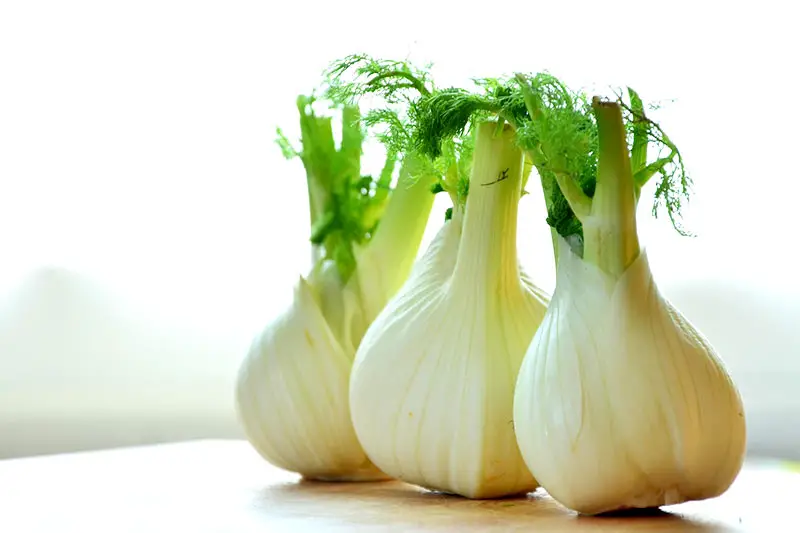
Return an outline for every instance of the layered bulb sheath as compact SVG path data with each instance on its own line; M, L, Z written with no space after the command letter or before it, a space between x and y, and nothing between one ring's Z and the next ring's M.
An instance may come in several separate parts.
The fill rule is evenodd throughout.
M372 464L359 443L352 426L348 397L350 373L356 350L368 326L407 278L422 237L433 202L429 180L416 180L401 171L401 176L376 234L366 247L358 251L356 271L343 283L333 262L325 260L318 262L308 276L300 277L295 287L292 305L256 336L240 368L236 388L236 404L242 426L250 443L269 462L281 468L302 474L305 478L333 481L363 481L389 478Z
M594 514L629 508L649 508L714 497L726 491L742 467L746 442L742 400L731 378L710 343L660 293L651 273L645 251L640 253L636 236L634 194L624 164L606 176L607 165L602 153L594 208L602 213L624 213L618 224L612 217L589 216L583 223L587 240L584 258L577 256L563 238L558 245L557 286L546 315L529 348L519 374L515 395L514 420L520 449L531 472L554 498L575 511ZM604 124L599 121L603 149ZM614 195L623 202L615 205Z
M508 126L500 133L492 122L478 126L469 193L464 209L455 208L453 218L446 223L422 258L416 264L408 281L370 326L356 354L350 384L350 407L356 434L371 461L390 476L427 488L472 498L492 498L531 491L537 487L518 450L512 422L513 388L523 355L546 310L548 296L528 282L520 271L516 250L517 209L521 194L523 154L514 144Z
M281 468L300 473L308 479L354 481L386 478L367 458L358 442L350 421L347 394L353 354L348 352L325 320L313 287L305 278L301 277L295 287L291 307L256 337L240 370L236 390L238 412L248 440L267 461Z

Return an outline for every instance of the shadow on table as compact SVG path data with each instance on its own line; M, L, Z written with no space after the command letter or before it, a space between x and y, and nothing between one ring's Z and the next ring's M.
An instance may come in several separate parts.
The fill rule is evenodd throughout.
M581 516L560 506L542 490L523 496L489 500L475 500L429 491L397 481L349 483L336 483L301 480L297 482L273 486L256 492L253 504L255 508L289 517L313 519L321 532L327 521L332 527L346 522L351 529L360 526L369 529L380 525L382 530L394 527L400 530L450 531L458 524L459 531L469 526L481 531L494 527L507 531L536 529L540 531L639 531L646 524L646 531L718 533L736 531L724 525L704 522L659 510L636 511L610 514L598 517Z

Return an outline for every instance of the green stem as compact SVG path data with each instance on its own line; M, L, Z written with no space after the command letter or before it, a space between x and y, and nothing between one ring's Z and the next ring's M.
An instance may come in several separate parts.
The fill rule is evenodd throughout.
M398 182L391 195L376 232L369 244L370 251L377 257L379 262L392 276L383 287L393 294L398 290L407 277L415 260L433 206L434 196L430 191L436 177L432 175L415 175L415 170L420 167L411 155L407 155L400 170Z
M452 279L454 286L460 283L466 285L473 291L495 291L511 284L519 285L519 274L517 256L517 217L520 198L524 159L523 153L514 141L514 128L507 124L499 134L495 134L497 123L487 121L478 125L476 136L472 170L463 223L463 237L460 245Z
M327 189L316 174L315 171L311 165L305 165L306 173L310 220L310 225L314 226L320 218L325 212L330 195Z
M424 96L428 96L431 94L422 81L415 76L407 72L399 70L393 70L378 75L369 80L368 85L374 85L383 79L392 78L402 78L408 80L411 85L421 94Z
M648 123L645 115L643 102L637 93L633 89L629 87L628 92L631 103L631 109L633 128L633 142L631 152L631 165L634 176L647 165L648 133Z
M596 189L591 204L591 215L583 221L584 237L584 260L594 264L612 276L620 276L638 256L640 252L636 221L637 196L620 105L615 102L605 102L596 97L592 103L598 127L599 147Z
M300 156L306 172L311 227L313 227L325 212L329 200L330 180L330 155L335 152L334 141L330 118L324 117L317 117L311 108L312 98L301 95L297 99L296 104L300 119L302 149Z
M583 223L586 218L591 214L593 200L585 194L573 177L564 172L553 172L558 186L577 219Z

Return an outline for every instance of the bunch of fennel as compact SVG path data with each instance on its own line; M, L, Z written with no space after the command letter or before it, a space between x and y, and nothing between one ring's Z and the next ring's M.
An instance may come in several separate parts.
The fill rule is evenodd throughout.
M270 463L312 479L337 480L366 480L387 478L365 455L352 427L348 397L350 371L355 352L368 326L404 282L415 260L433 203L431 188L434 178L425 166L415 165L413 157L404 157L395 188L389 191L398 154L389 149L385 166L378 179L361 175L360 162L365 134L357 105L332 105L342 118L341 146L335 147L331 117L317 115L313 108L314 98L300 96L297 103L300 116L302 150L296 152L279 130L281 147L287 157L300 157L306 171L309 201L314 264L309 275L298 277L292 304L256 337L240 369L236 389L236 403L240 421L251 444Z

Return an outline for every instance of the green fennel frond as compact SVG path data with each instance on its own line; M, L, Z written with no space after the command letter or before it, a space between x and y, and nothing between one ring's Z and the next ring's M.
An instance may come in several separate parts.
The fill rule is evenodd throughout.
M682 157L677 148L660 128L656 128L656 134L651 134L660 149L657 160L646 167L646 171L660 174L661 178L657 186L652 212L653 216L657 218L660 208L664 207L673 226L682 236L692 236L681 224L681 210L690 197L691 193L691 180L687 174Z
M468 150L473 125L483 120L494 118L508 123L515 129L517 142L526 152L526 164L536 168L544 190L547 209L547 223L570 242L579 247L583 239L581 218L589 215L596 186L599 151L598 130L590 99L583 93L572 90L550 73L518 74L510 78L478 78L473 80L478 90L455 88L438 89L414 82L427 78L416 74L406 62L377 60L362 56L351 56L333 65L332 72L335 77L353 69L362 80L338 85L339 94L357 95L378 94L388 101L398 102L405 99L408 116L392 128L394 118L380 113L375 113L375 122L382 121L388 125L384 142L400 151L417 153L432 161L444 177L442 187L458 201L469 191L464 183L468 172L471 155ZM653 205L653 215L665 208L674 228L683 235L689 234L679 225L680 211L688 197L691 182L686 173L681 153L660 126L645 116L645 106L638 94L631 89L628 93L628 103L618 94L629 136L631 163L638 194L642 186L655 175L660 176Z
M350 101L366 94L378 94L389 103L408 103L417 95L427 95L433 90L426 70L416 68L406 61L377 59L365 54L353 54L332 63L326 72L328 86L326 96L337 101Z
M593 197L596 181L598 141L597 130L589 101L583 93L574 93L555 77L546 73L532 74L517 74L515 78L528 112L526 120L522 121L517 131L518 142L527 152L540 177L544 193L548 213L547 223L566 239L579 247L583 237L581 223L574 210L575 202L586 202Z
M333 62L326 72L326 96L334 101L356 103L368 96L373 107L366 115L363 120L371 135L382 143L388 151L397 154L399 158L404 159L413 151L411 144L412 119L409 112L417 100L430 94L433 89L433 84L428 73L429 66L425 68L418 68L407 61L379 59L363 54L354 54ZM432 165L425 165L423 161L414 161L415 172L428 173L436 172ZM376 99L381 104L375 105Z
M595 190L598 159L598 134L590 99L583 93L571 91L554 76L541 74L516 76L528 110L528 119L519 123L517 137L530 156L541 178L548 210L548 224L569 241L579 244L582 239L581 213L576 213L575 209L580 208L586 214ZM624 122L628 133L632 170L637 186L637 195L644 184L655 175L662 177L656 188L653 210L654 217L662 207L666 209L673 226L682 235L689 235L679 224L680 210L689 196L690 180L686 173L680 151L659 125L646 117L642 100L633 89L628 89L628 102L618 93L617 99L624 112ZM653 148L655 158L648 158L648 150Z
M458 88L440 89L428 96L423 96L411 105L409 113L410 117L411 137L410 149L433 163L435 168L443 175L443 187L450 195L454 205L464 205L469 188L469 177L471 172L474 149L474 136L473 125L482 119L502 111L499 105L488 96L469 92Z
M443 155L443 144L457 138L464 137L468 132L468 126L480 112L497 112L501 110L499 106L487 97L456 88L440 90L433 94L422 98L413 105L410 111L413 126L412 147L421 154L432 159L437 159Z
M371 110L363 117L363 125L369 129L373 137L383 144L387 151L393 152L397 154L402 154L406 152L410 144L410 136L409 132L410 126L407 120L403 120L397 112L388 108L381 108Z
M361 54L348 56L333 63L327 72L327 96L340 101L357 102L368 96L373 104L377 98L382 104L367 113L363 121L374 136L390 151L396 152L405 161L413 158L414 173L439 176L437 192L446 191L455 203L464 201L464 182L468 181L473 144L468 123L475 110L467 110L463 118L437 115L439 108L433 110L442 95L458 91L454 89L437 90L428 73L429 66L422 70L405 61L377 59ZM443 120L456 123L451 130L443 130L437 125L431 125L429 120ZM436 139L426 139L426 128L436 129ZM477 100L465 103L468 107L475 103L480 107L486 104Z
M470 125L494 117L508 123L515 128L528 117L526 105L522 94L512 81L493 78L479 78L473 80L479 92L458 88L449 88L439 90L429 96L422 98L414 105L411 112L415 127L413 144L418 151L429 157L439 157L442 152L442 144L452 138L464 137L470 129Z
M473 80L478 90L471 91L459 88L442 89L415 102L410 113L414 127L413 144L415 150L431 158L448 159L448 142L454 139L468 139L472 125L484 120L493 118L509 123L517 131L517 141L526 153L527 168L536 167L545 190L548 209L548 223L566 236L581 233L581 226L557 183L557 178L574 180L581 188L581 194L591 196L594 190L594 176L596 168L596 132L593 126L591 110L586 100L575 96L555 78L547 74L522 77L524 84L520 83L521 75L510 79L482 78Z
M692 182L686 171L682 156L678 148L659 125L646 116L643 103L637 92L628 87L629 104L625 102L621 94L617 93L617 98L623 111L631 153L631 164L635 182L640 190L655 175L661 176L656 188L652 212L653 216L657 218L660 210L665 209L673 227L682 236L692 236L681 224L681 210L690 198ZM648 159L648 152L651 147L655 149L655 158ZM652 110L658 106L650 106Z

